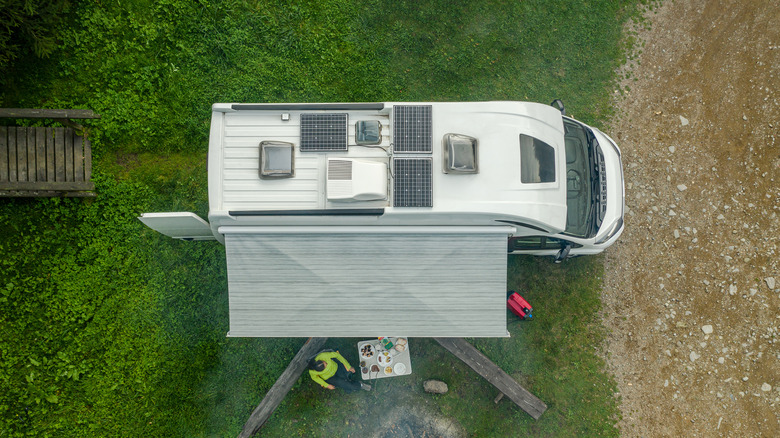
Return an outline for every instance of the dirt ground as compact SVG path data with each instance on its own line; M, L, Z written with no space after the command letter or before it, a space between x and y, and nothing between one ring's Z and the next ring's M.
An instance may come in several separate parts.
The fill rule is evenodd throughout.
M778 249L780 230L780 4L775 0L669 0L646 14L652 27L638 31L643 45L637 62L626 68L633 76L622 83L629 90L615 95L621 114L608 131L622 148L626 182L626 229L618 243L607 251L603 319L610 332L605 349L610 370L616 377L624 415L619 425L623 436L780 436L780 279Z

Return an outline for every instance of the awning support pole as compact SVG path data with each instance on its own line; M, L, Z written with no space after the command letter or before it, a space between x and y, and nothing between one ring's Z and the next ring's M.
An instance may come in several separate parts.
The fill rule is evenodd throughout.
M310 359L321 350L328 338L309 338L292 360L286 369L271 388L261 402L254 410L245 424L238 438L248 438L256 434L272 414L285 397L292 387L306 368Z
M545 403L525 389L521 385L467 341L461 338L433 338L442 346L464 362L481 376L494 386L522 409L537 420L548 407Z

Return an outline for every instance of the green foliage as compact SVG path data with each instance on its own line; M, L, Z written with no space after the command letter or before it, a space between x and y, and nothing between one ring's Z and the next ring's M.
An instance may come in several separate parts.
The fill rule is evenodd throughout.
M75 2L53 36L60 42L46 59L21 54L0 84L0 103L10 107L94 108L103 118L85 122L91 130L98 197L93 199L1 199L0 207L0 436L234 436L303 342L299 339L229 339L224 247L214 242L178 242L145 228L135 217L146 211L191 211L207 215L206 154L211 104L218 102L466 100L564 100L572 114L596 124L609 115L614 70L632 48L621 36L622 23L636 15L636 1L446 1L326 0L320 2L223 0L106 0L99 2ZM398 406L422 407L455 420L474 436L519 435L615 435L616 409L612 384L596 351L602 335L597 319L600 259L581 259L556 267L546 260L511 257L509 282L536 306L535 321L510 324L511 339L473 340L478 347L550 405L550 409L537 423L507 402L493 406L494 390L430 340L414 339L413 376L380 381L370 394L327 393L302 378L265 428L268 436L362 436L374 421ZM451 393L433 398L420 392L423 379L439 378L451 384ZM333 339L330 344L353 359L356 339Z
M66 13L70 6L69 0L0 0L0 79L0 85L4 82L8 67L19 55L31 54L39 58L51 55L57 46L57 33L61 20L62 15Z

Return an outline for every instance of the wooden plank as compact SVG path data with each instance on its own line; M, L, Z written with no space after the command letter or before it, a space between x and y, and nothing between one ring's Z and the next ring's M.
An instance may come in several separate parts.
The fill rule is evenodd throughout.
M93 191L42 191L38 190L32 191L6 191L0 190L0 198L21 197L77 197L81 198L86 197L95 197L96 193Z
M55 152L54 164L55 172L55 181L60 182L65 182L65 151L64 132L64 128L56 127L54 130Z
M16 173L16 167L18 164L16 160L16 128L12 127L8 127L8 181L17 181L19 180Z
M0 126L0 181L8 181L8 139L8 128L4 126Z
M434 338L437 342L461 360L496 387L511 400L535 419L538 419L547 408L546 404L524 388L520 384L464 339L460 338Z
M12 182L0 181L0 190L14 191L59 191L63 192L68 191L92 191L95 187L94 183L90 182Z
M46 181L52 182L55 181L55 148L54 129L49 126L46 130L45 138L46 144Z
M73 138L74 146L74 181L79 182L84 180L84 175L83 162L84 158L83 147L83 136L76 136Z
M99 119L100 115L91 110L81 109L30 109L8 108L0 108L0 118L53 118L76 119Z
M46 128L42 127L36 127L35 130L36 156L36 181L46 181Z
M306 368L310 359L316 355L322 348L328 338L309 338L292 360L286 369L267 393L262 401L254 410L245 424L238 438L247 438L257 433L276 408L279 405Z
M92 171L91 162L91 156L92 158L91 149L91 143L86 135L84 138L84 181L90 181L91 177L91 169Z
M65 128L64 132L65 148L65 181L74 181L74 138L74 132L72 128Z
M27 156L26 129L21 127L16 127L16 144L17 166L17 181L28 181L27 174Z
M14 127L8 127L8 154L9 174L8 181L14 182L18 181L17 176L16 138L16 132Z
M35 128L27 127L29 128L25 128L27 151L27 170L28 180L33 182L37 181L36 155L37 148L35 136Z

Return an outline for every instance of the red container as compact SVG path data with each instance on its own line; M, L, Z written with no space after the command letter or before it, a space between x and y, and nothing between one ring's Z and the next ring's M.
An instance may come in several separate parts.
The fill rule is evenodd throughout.
M522 319L532 319L532 306L521 296L514 291L507 300L507 307L516 315Z

